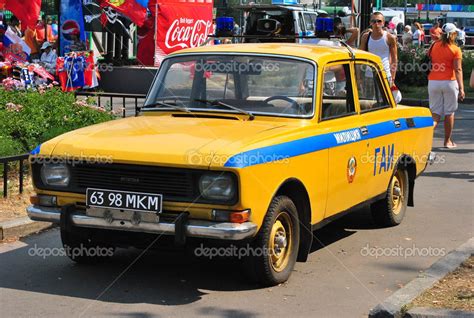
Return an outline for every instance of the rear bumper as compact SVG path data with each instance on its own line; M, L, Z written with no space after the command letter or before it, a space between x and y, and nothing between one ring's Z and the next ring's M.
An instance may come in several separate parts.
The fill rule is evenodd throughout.
M138 224L132 224L132 222L125 220L108 220L98 217L91 217L79 212L74 211L70 216L70 220L72 225L79 227L102 229L150 233L155 234L176 235L176 229L175 223L163 222L154 223L146 222L142 222ZM246 222L241 224L233 223L225 223L197 220L190 220L184 225L187 236L191 237L230 240L242 240L254 236L257 231L257 225L251 222ZM27 208L28 216L35 221L42 221L56 223L60 223L61 213L61 208L57 208L32 205Z

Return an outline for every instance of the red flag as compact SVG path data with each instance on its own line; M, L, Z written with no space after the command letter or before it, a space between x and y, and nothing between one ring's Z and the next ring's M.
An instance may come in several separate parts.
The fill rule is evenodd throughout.
M148 2L148 0L101 0L101 6L103 7L107 6L119 12L131 20L139 26L142 26L146 18L146 13Z
M42 0L2 0L5 1L5 9L9 10L21 21L24 26L28 26L34 28L40 15L41 4Z
M0 10L3 10L6 2L6 0L0 0Z

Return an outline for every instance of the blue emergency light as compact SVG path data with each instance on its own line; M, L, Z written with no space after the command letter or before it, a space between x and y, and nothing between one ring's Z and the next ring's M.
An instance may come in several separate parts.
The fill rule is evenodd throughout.
M334 30L334 21L332 18L328 17L317 17L316 22L315 29L316 27L316 33L332 33Z
M272 4L275 5L296 5L298 4L298 0L272 0Z
M231 17L220 17L216 18L216 36L221 37L226 37L231 36L233 35L234 23L234 19Z

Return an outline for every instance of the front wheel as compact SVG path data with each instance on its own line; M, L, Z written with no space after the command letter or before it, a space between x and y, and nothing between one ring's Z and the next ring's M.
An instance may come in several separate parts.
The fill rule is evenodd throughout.
M394 173L390 181L385 198L373 203L371 207L371 211L374 221L381 226L394 226L400 224L404 217L407 208L409 189L409 180L407 171L402 167L398 167Z
M295 265L298 252L300 231L297 209L292 200L286 196L278 196L273 199L267 212L260 230L252 245L253 249L246 265L254 278L262 284L266 286L272 286L287 281Z

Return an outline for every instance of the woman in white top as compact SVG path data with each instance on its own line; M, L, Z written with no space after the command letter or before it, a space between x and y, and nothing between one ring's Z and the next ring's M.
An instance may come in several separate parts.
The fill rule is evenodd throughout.
M412 36L413 40L413 45L416 47L423 47L425 34L424 35L424 31L420 23L416 22L414 24L416 29Z
M412 43L412 35L411 27L408 25L406 25L404 29L404 32L402 36L402 44L404 48L405 48L409 47Z

